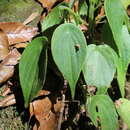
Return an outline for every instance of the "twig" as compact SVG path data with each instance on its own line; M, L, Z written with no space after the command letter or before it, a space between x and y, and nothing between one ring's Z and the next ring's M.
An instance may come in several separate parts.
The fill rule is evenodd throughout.
M62 106L60 112L60 117L59 117L57 130L60 130L61 128L61 126L63 115L65 103L65 95L63 93L62 98Z
M38 12L34 12L22 23L25 25L29 24L31 22L39 15Z

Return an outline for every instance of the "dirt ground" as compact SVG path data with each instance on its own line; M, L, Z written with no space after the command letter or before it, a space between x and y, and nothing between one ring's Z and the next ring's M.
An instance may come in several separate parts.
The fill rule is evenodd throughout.
M26 123L24 126L22 120L20 116L18 116L18 112L16 111L16 107L15 106L11 106L0 110L0 130L25 130L27 127Z

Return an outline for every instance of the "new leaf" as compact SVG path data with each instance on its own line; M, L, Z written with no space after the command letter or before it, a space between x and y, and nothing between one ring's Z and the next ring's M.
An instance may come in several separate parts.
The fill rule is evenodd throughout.
M115 109L114 105L111 99L106 95L95 95L97 96L93 96L89 98L88 104L87 108L88 106L88 112L91 119L95 126L98 126L98 121L99 121L101 125L101 129L104 130L117 130L118 126L118 116Z

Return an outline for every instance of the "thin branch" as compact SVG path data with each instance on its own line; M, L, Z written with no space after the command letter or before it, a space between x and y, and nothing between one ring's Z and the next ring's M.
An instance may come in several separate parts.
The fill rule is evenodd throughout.
M57 130L60 130L61 128L61 126L63 115L65 103L65 95L63 93L62 98L62 106L60 112L60 116L59 117Z

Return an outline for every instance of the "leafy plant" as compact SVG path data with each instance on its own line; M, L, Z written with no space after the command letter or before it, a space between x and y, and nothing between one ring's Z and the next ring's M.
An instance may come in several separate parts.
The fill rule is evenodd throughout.
M44 10L40 21L40 28L33 28L18 22L0 23L1 40L0 44L2 48L0 53L3 61L0 65L0 74L2 78L1 83L5 82L11 75L8 70L7 76L3 77L3 67L8 65L9 56L9 45L13 46L20 42L24 43L28 41L27 47L23 50L20 60L19 67L19 71L20 83L22 90L24 101L24 107L26 108L30 107L30 113L34 114L39 123L34 123L38 126L33 125L38 129L47 127L43 124L50 124L51 128L57 126L57 129L60 130L62 119L66 103L70 102L71 109L75 109L72 104L76 102L80 102L80 113L82 113L82 108L85 107L86 117L90 119L94 126L102 129L103 130L117 130L119 126L118 120L123 120L130 129L129 121L130 121L129 113L130 115L130 102L128 98L130 93L127 95L126 90L126 81L128 81L129 74L128 69L130 61L130 24L129 17L126 10L130 2L127 0L72 0L65 0L62 2L59 0L55 0L50 2L45 0L38 0L45 10ZM73 124L69 122L74 122L76 117L74 112L74 116L67 117L69 124L66 128ZM48 82L56 83L57 76L62 85L53 85L52 89L48 84ZM16 65L20 56L19 56L13 61L17 62L11 65ZM57 122L57 113L60 113L59 122ZM42 109L42 104L49 107L48 111L46 106ZM115 88L120 90L117 92L114 90ZM14 67L10 70L14 72ZM59 95L61 100L57 100ZM115 84L117 79L118 85ZM41 110L37 109L38 105ZM51 120L47 120L50 116ZM71 93L71 96L68 94ZM44 116L44 119L41 117Z
M118 127L118 117L116 112L115 107L112 101L109 97L110 96L104 95L97 95L90 97L90 99L88 101L88 111L90 115L91 119L96 127L97 125L98 127L98 123L100 123L102 128L102 130L116 130Z
M76 93L79 94L78 88L81 88L86 102L83 103L88 114L85 116L88 116L96 127L101 127L102 130L115 130L119 127L118 120L119 115L129 127L130 116L129 118L130 111L128 110L130 105L129 100L125 98L125 88L126 76L130 60L130 23L129 18L126 12L126 7L130 4L129 1L117 0L107 0L103 1L99 0L88 0L90 1L82 0L83 1L76 0L78 1L73 0L61 2L58 0L50 3L43 0L43 1L40 0L41 4L46 7L47 12L42 16L45 16L40 22L41 29L40 34L36 36L33 40L32 39L24 50L21 57L19 67L19 72L20 82L24 99L24 106L27 108L33 100L37 100L36 97L38 97L40 90L45 88L45 81L47 80L46 76L50 67L60 79L63 87L60 86L60 90L57 85L57 91L60 91L61 94L63 99L64 96L67 92L67 88L70 88L70 102L75 102L76 97ZM113 98L109 91L111 89L115 87L111 84L113 83L115 78L118 81L118 85L121 95L119 98L120 105L115 107L114 103L116 99L112 100ZM24 42L29 40L37 34L34 30L29 38L27 35ZM19 23L19 26L29 29L26 26ZM102 29L102 33L98 33L98 27ZM96 88L92 92L88 90L93 88ZM65 84L66 79L69 85ZM7 31L8 36L11 32ZM82 98L78 100L82 102ZM22 29L19 33L22 34ZM17 33L12 33L16 36ZM101 11L98 15L98 11ZM62 103L66 103L63 100ZM48 87L46 89L50 90ZM40 117L40 122L42 119ZM51 93L54 91L50 91Z

